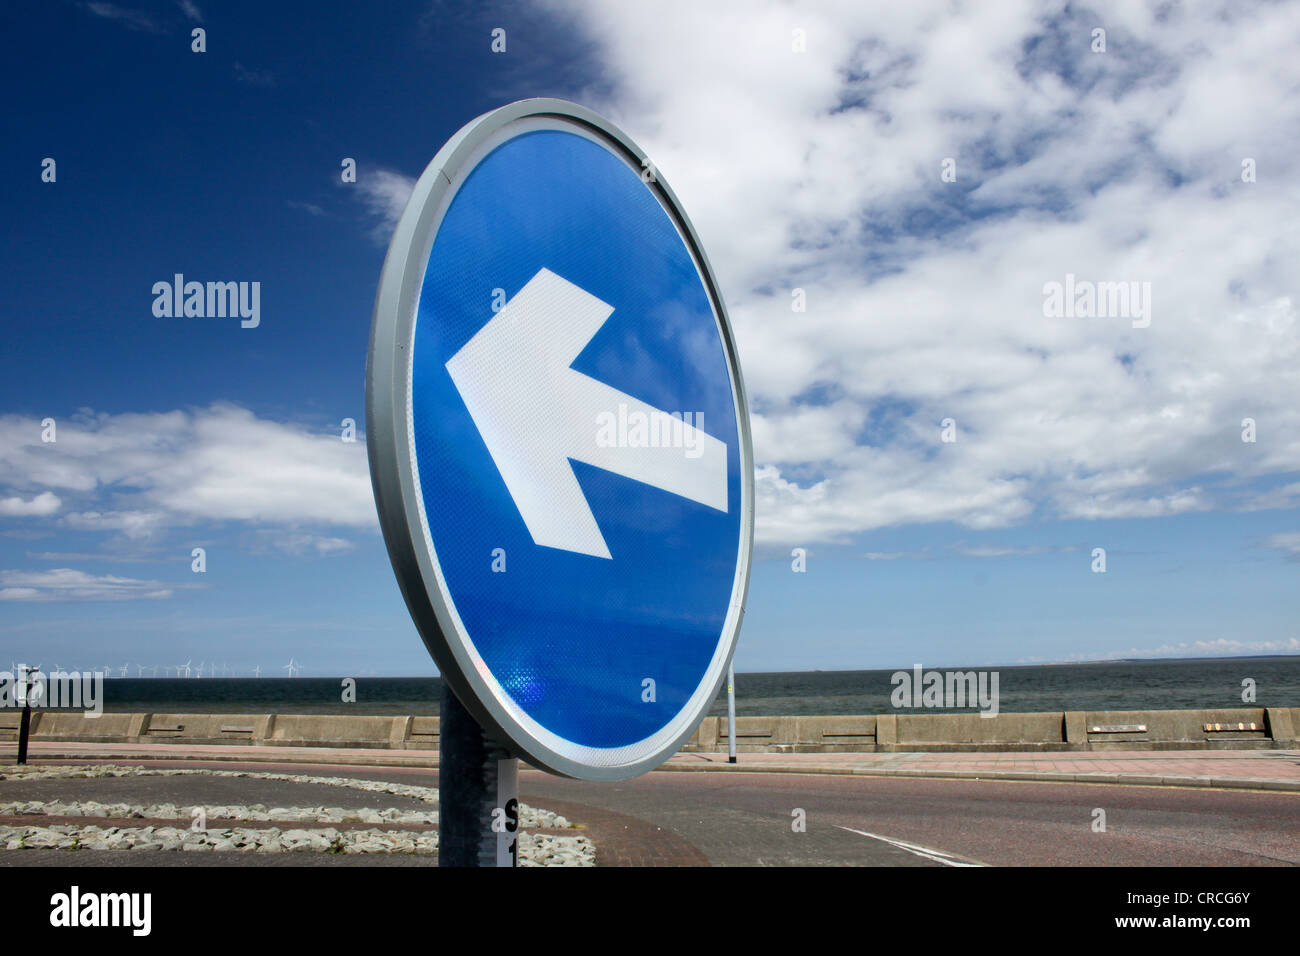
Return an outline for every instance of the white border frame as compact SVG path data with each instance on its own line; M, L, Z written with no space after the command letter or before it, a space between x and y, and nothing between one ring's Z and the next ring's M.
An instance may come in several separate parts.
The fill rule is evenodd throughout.
M647 156L620 130L589 109L564 100L541 98L518 101L480 116L460 129L439 151L418 180L392 238L381 275L373 316L366 377L367 444L372 482L380 522L394 571L413 619L444 680L489 734L539 768L574 778L609 781L627 779L659 766L692 734L721 687L736 644L746 600L752 551L754 498L752 450L748 406L731 327L714 275L691 223L657 169L650 185L692 256L713 308L729 371L736 414L741 475L741 520L736 571L729 605L714 657L694 694L671 721L650 737L620 748L589 748L558 737L538 724L503 690L479 655L451 599L428 530L415 455L411 410L412 345L421 291L434 237L461 184L487 154L516 135L541 129L556 129L584 136L622 159L639 175Z

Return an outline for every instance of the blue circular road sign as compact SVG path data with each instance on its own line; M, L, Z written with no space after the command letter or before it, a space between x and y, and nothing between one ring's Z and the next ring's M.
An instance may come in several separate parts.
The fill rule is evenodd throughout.
M718 692L737 639L747 587L753 524L753 470L745 394L725 307L698 239L672 192L636 145L597 114L564 100L534 99L511 104L468 123L442 148L418 181L387 252L375 308L367 373L367 438L375 497L390 557L413 619L444 678L485 729L538 767L583 779L624 779L658 766L690 736Z

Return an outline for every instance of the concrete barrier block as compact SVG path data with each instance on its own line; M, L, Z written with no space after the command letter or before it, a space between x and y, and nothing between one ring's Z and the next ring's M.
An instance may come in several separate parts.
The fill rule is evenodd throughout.
M876 739L877 745L883 747L896 745L898 741L898 716L893 714L877 716L876 721Z
M1064 744L1062 719L1059 713L1015 714L1000 714L990 717L984 717L977 713L905 715L898 715L898 744L902 747L911 744L934 744L947 743L989 745L991 750L997 744Z
M689 751L696 752L700 751L701 725L697 725L693 732L682 745L680 749L684 751Z
M702 720L696 732L694 743L695 748L703 752L709 752L718 746L719 738L719 722L725 723L725 718L706 716Z
M1065 743L1086 747L1088 742L1087 727L1087 715L1080 711L1071 711L1062 713L1062 735Z
M370 747L387 748L392 730L392 717L337 715L277 715L273 737L266 743L282 746L299 746Z
M76 712L44 711L37 730L32 732L32 736L52 737L72 741L84 741L126 739L133 715L125 713L105 713L97 716Z
M274 732L275 718L275 714L269 715L262 715L257 719L256 724L257 728L253 736L258 743L263 743L272 737Z
M440 733L440 718L428 716L414 716L405 743L405 749L434 750L439 749Z
M778 732L779 722L784 718L772 717L736 717L736 744L738 752L766 752ZM718 736L719 746L724 749L729 745L729 727L725 718L719 719Z
M179 736L185 725L187 715L162 713L164 714L150 714L148 720L142 724L142 736L149 740Z
M127 735L124 740L141 740L147 742L174 739L189 743L254 743L259 727L259 717L255 715L238 714L150 714L141 716L138 733Z
M1148 742L1196 743L1202 744L1212 741L1222 743L1231 740L1266 740L1263 708L1237 708L1233 709L1110 711L1090 712L1086 714L1090 748L1114 748L1118 745ZM1259 730L1227 733L1206 732L1205 724L1232 724L1255 723ZM1115 732L1113 728L1145 726L1145 731Z
M868 752L875 749L877 720L875 716L815 716L796 718L796 752Z
M21 709L0 716L0 741L11 742L17 742L20 732Z
M792 752L798 741L797 730L797 717L777 717L772 727L772 734L768 742L769 747L778 752Z
M1292 710L1288 708L1265 708L1265 718L1268 737L1280 746L1290 747L1296 744L1297 732L1292 715Z
M393 749L404 749L406 742L409 737L414 718L410 716L393 718L389 739L389 747Z

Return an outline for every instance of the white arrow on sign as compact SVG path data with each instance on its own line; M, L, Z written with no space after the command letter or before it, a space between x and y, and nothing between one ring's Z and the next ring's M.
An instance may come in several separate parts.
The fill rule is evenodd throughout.
M726 444L687 423L577 371L570 366L615 309L544 267L445 364L535 543L540 545L608 559L611 555L570 464L571 459L630 478L721 511L728 510ZM639 412L650 425L649 434L682 436L682 442L653 447L634 447L599 441L598 423L604 415L620 415L624 405L628 421Z

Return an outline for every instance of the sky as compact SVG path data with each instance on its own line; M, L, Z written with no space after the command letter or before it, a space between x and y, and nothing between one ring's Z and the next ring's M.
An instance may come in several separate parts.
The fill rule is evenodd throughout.
M1300 653L1300 226L1300 3L611 2L304 4L64 1L0 7L4 109L0 114L0 323L0 659L68 669L219 662L231 673L283 674L291 657L311 676L436 674L404 607L378 530L364 445L365 354L380 265L413 183L441 145L472 118L518 98L556 95L601 111L644 148L691 216L726 298L750 400L756 469L756 562L735 666L742 671L1002 664L1113 658ZM192 280L259 282L259 320L155 316L153 287L179 273ZM1051 293L1102 282L1132 293L1129 303L1052 310Z

